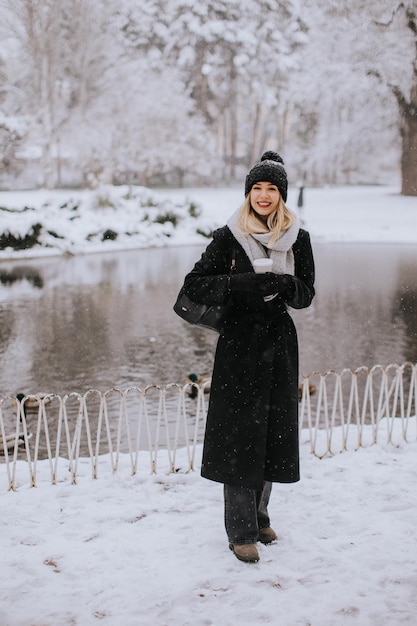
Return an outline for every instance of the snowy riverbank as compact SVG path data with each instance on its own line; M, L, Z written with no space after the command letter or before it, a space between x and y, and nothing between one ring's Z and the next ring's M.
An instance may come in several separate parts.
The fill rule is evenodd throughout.
M29 249L14 250L10 247L0 247L0 259L19 258L63 254L79 254L102 251L206 243L212 230L224 224L229 216L243 202L243 192L240 188L218 189L182 189L151 191L138 187L104 187L96 191L55 190L51 191L44 190L17 192L0 192L0 235L5 233L21 240L38 225L37 243ZM297 189L290 190L288 205L298 211L303 222L312 235L313 240L373 242L417 242L417 198L401 196L396 187L363 187L306 189L304 195L304 208L297 210Z

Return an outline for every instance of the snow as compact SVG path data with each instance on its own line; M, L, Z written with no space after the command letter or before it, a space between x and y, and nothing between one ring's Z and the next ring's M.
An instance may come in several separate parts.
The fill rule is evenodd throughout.
M279 533L278 543L268 546L259 545L260 561L256 564L241 563L229 551L223 525L222 485L201 479L198 472L169 474L161 469L156 476L142 471L135 477L119 468L118 474L104 473L94 482L90 477L88 463L77 485L62 483L52 486L40 481L38 488L21 487L17 493L2 493L2 575L0 619L2 626L53 626L102 624L116 626L230 626L270 624L288 626L395 626L415 623L417 574L415 562L417 546L415 529L416 509L415 488L417 443L396 446L378 445L320 460L310 454L308 442L301 444L302 480L294 485L274 485L269 510L274 529Z
M187 464L183 450L177 456L178 472L170 475L162 463L156 476L141 468L136 476L130 476L128 459L122 457L119 472L101 471L93 481L89 461L80 464L78 485L71 485L69 477L52 486L48 480L49 461L38 461L38 487L32 488L23 481L17 492L0 491L3 513L1 520L2 582L0 590L0 626L86 626L97 624L112 626L230 626L272 624L276 626L395 626L416 623L417 553L415 488L417 441L402 442L401 435L393 438L397 445L383 443L321 459L311 456L307 432L302 431L300 483L274 486L269 510L273 527L279 534L278 542L270 546L259 545L260 561L254 565L240 562L229 552L223 525L222 486L199 477L200 446L195 471L187 473L180 469ZM314 240L412 242L417 240L417 198L402 198L396 189L378 187L306 190L306 205L300 214ZM203 212L198 224L222 223L243 199L241 189L221 190L168 190L157 192L161 197L181 201L187 196L202 203ZM30 193L32 205L66 192L0 193L0 206L24 206ZM197 240L189 219L183 229L163 242L179 246ZM133 222L129 210L106 221L106 227ZM74 234L73 250L84 251L92 249ZM67 227L67 220L55 210L54 228ZM161 246L160 232L155 224L152 243ZM2 217L2 232L7 226L8 211ZM296 206L296 193L291 194L289 205ZM121 245L108 240L100 247ZM80 233L88 230L79 219ZM19 466L19 475L24 475L25 466ZM40 247L35 254L46 253Z

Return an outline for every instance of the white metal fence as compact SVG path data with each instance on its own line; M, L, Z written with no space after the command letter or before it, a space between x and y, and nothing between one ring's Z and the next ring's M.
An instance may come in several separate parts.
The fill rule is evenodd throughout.
M96 478L103 469L103 459L108 460L105 466L114 473L119 470L121 457L133 475L140 470L157 474L161 456L165 456L164 466L171 472L177 472L177 452L181 450L183 472L195 469L197 450L202 443L210 382L200 385L196 383L159 385L152 385L145 388L111 389L107 391L89 390L83 395L72 393L62 396L54 394L27 396L19 399L0 396L0 488L16 489L22 481L21 464L27 467L29 485L36 487L39 463L48 464L51 484L70 479L75 484L79 475L80 463L90 462L92 478ZM300 442L310 445L311 453L320 458L347 450L383 443L395 445L416 439L417 389L417 364L407 362L401 365L365 367L337 372L313 373L303 378L300 387Z

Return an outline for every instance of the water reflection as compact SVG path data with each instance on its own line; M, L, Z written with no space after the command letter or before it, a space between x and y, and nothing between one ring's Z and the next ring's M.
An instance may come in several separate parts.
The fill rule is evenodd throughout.
M404 263L399 265L399 274L401 278L396 290L393 302L393 322L403 327L404 329L403 351L405 360L413 362L416 360L417 350L417 291L416 268Z
M187 325L173 313L172 306L183 277L201 253L201 246L91 255L79 257L42 259L16 263L3 261L0 265L0 394L51 392L62 394L74 391L82 393L91 388L104 390L114 387L143 386L155 383L182 382L192 372L210 375L217 335ZM317 296L309 310L293 312L299 332L300 350L300 368L303 373L350 367L417 360L417 253L414 246L371 244L329 244L315 243L314 247L317 267Z
M1 362L0 393L8 393L45 391L59 393L74 391L84 392L92 386L102 390L112 387L181 381L195 366L194 355L211 355L216 337L192 330L183 344L184 324L173 314L172 305L180 282L201 249L157 249L65 259L43 259L33 262L44 283L43 289L36 288L27 281L0 286L1 303L0 316L1 321L0 350ZM14 268L12 263L2 263L2 273L12 273Z
M26 280L30 283L37 288L43 288L43 281L42 276L40 272L34 268L28 265L29 266L18 266L14 267L10 270L5 269L1 270L0 268L0 283L4 285L10 285L14 283L19 281Z
M416 308L406 305L408 322L406 322L403 293L410 293L415 289L417 274L417 253L414 246L388 244L315 244L317 270L317 296L309 310L302 312L293 312L298 324L302 356L301 364L302 372L340 370L346 367L355 368L362 365L370 367L378 363L385 365L394 362L401 363L406 360L417 361L416 330Z

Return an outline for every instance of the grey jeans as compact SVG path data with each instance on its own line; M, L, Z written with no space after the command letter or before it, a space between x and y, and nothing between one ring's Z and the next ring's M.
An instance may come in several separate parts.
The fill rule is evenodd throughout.
M270 497L272 487L272 483L265 481L262 490L258 491L244 487L238 487L224 484L225 526L229 543L240 544L247 544L256 543L258 535L260 529L270 526L270 521L267 509Z

